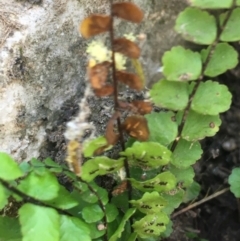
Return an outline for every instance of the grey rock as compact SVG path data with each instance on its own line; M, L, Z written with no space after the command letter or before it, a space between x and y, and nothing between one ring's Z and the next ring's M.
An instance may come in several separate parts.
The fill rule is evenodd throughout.
M78 111L78 104L84 94L86 83L86 70L87 56L85 50L88 42L81 37L78 31L79 23L87 16L92 13L107 13L109 8L109 0L27 0L1 0L0 9L0 108L1 112L0 121L0 150L10 154L18 161L28 160L33 157L40 158L50 156L59 161L64 161L65 143L63 135L66 124ZM160 59L163 53L174 45L182 41L180 37L173 31L174 21L177 15L186 5L185 0L134 0L145 12L145 20L139 25L117 20L117 35L133 32L134 34L143 33L147 35L147 41L142 47L143 51L142 58L149 84L159 78L159 74L157 70L160 65ZM98 99L95 104L91 99L90 106L93 113L91 120L102 133L102 125L106 123L106 119L110 114L98 104ZM102 35L98 37L103 40L107 40L107 35Z

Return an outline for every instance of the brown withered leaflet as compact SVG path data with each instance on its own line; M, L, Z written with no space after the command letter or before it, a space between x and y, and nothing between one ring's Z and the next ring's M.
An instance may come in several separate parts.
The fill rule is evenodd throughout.
M119 39L115 39L114 42L113 47L114 51L118 52L126 56L131 58L136 59L140 57L140 48L133 42L125 38L117 38Z
M131 116L127 117L122 125L122 127L126 132L128 135L140 141L144 141L148 140L149 136L149 130L146 118L140 115L133 115L135 116Z
M112 192L112 195L115 196L119 195L125 191L126 191L127 187L127 181L126 180L121 183L115 188L114 189Z
M134 4L129 2L125 2L121 3L117 3L113 4L112 9L112 11L113 15L126 20L129 21L136 23L140 23L142 20L144 16L144 15L141 9Z
M152 111L153 107L151 102L149 102L134 100L136 101L132 101L131 104L136 108L138 113L142 115L144 115L150 113Z
M104 32L109 31L111 22L111 17L106 15L100 15L94 14L84 19L81 24L79 30L83 37L88 38L92 37L93 36Z
M98 148L98 149L94 151L94 155L99 155L103 153L109 146L110 145L105 145Z
M67 156L66 160L68 163L69 167L75 174L79 175L81 172L81 153L81 146L79 142L74 140L72 140L68 143L67 148Z
M97 64L94 66L88 69L88 74L89 78L92 88L96 89L100 89L104 86L107 79L108 71L109 71L109 67L111 64L110 62L104 61L104 62Z
M115 128L114 127L115 123L117 120L121 115L121 113L117 111L118 112L115 112L108 122L106 129L105 135L105 139L106 138L109 145L115 145L117 142L119 138L119 134L114 131Z
M127 71L117 71L116 74L117 81L124 83L124 84L129 86L131 88L139 91L143 89L144 85L143 87L143 82L141 80L138 75L126 72Z
M135 100L129 103L127 102L119 101L118 104L119 108L125 110L142 115L143 115L147 114L151 112L153 108L152 103L148 101L149 102L146 102L142 100Z
M112 85L106 85L104 86L100 89L94 89L94 92L97 97L102 97L112 95L114 91L114 89Z

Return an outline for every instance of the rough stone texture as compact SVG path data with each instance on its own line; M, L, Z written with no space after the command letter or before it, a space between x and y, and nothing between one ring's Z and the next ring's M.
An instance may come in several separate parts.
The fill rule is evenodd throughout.
M109 4L107 0L1 0L0 7L0 108L1 112L0 121L0 150L5 151L14 156L17 161L28 160L33 157L43 157L50 156L61 161L64 153L64 140L62 133L65 128L65 124L78 110L77 104L83 95L85 87L86 62L87 58L85 51L88 42L79 36L78 26L82 19L91 13L107 13ZM146 69L149 81L156 79L156 71L159 67L161 54L175 44L181 40L173 30L175 17L186 5L185 0L136 0L132 2L136 2L145 12L145 21L138 26L133 24L118 21L118 34L133 32L134 33L145 33L148 41L144 44L142 59ZM91 104L93 109L97 106L93 120L97 125L101 125L105 115L103 110L105 105L104 101ZM102 39L107 38L103 34ZM99 110L99 115L95 114Z

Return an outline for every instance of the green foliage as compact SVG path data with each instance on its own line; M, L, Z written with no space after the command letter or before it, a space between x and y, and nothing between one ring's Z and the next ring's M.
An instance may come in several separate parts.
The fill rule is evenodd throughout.
M206 239L202 239L198 237L198 234L191 232L187 232L186 235L186 237L190 238L191 240L198 241L209 241Z
M102 201L102 202L105 206L108 202L109 201L108 196L108 192L104 189L98 186L93 183L91 183L91 186L94 191L95 191ZM96 203L98 201L98 197L94 194L93 194L91 190L87 189L81 194L80 195L82 200L89 203Z
M170 215L174 210L174 209L178 208L181 203L182 203L184 195L184 190L176 188L167 193L163 193L162 196L166 201L167 201L168 205L166 205L162 211L168 215Z
M156 168L160 166L165 165L169 162L171 156L171 152L164 146L158 143L154 142L145 142L139 143L141 142L135 142L132 146L132 147L127 148L124 152L120 152L121 155L127 157L130 165L136 166L136 165L154 168Z
M201 157L202 151L201 147L198 141L192 142L194 141L187 141L183 139L180 139L174 151L172 156L171 163L178 168L185 168L189 167L195 163Z
M60 234L59 230L60 222L60 217L57 211L51 208L48 208L35 205L27 203L22 206L19 210L19 219L21 226L21 230L23 237L23 241L30 241L35 240L37 241L44 240L48 241L59 240Z
M0 236L0 240L3 241L22 241L21 227L18 219L14 218L12 218L5 216L0 216L0 231L1 229Z
M161 80L153 85L152 89L150 91L150 95L153 101L156 105L160 107L167 108L170 110L182 110L187 106L188 100L188 87L187 83L169 81L165 80Z
M236 50L233 47L226 43L218 43L216 47L215 51L214 51L204 73L207 76L211 77L215 77L225 72L229 69L233 68L237 65L238 61L238 54ZM208 47L207 49L203 49L201 53L202 55L203 62L205 62L209 54L210 48Z
M44 201L53 199L54 198L58 195L58 193L60 186L58 182L56 177L50 172L46 170L45 171L45 172L40 175L38 173L32 172L24 179L22 180L18 186L19 190L34 198Z
M191 165L187 166L189 167L185 169L180 169L172 165L169 165L169 171L175 176L177 181L181 186L182 188L190 186L193 183L193 179L195 175L194 171Z
M215 82L209 80L205 82L200 84L198 89L194 97L191 107L195 112L205 115L216 115L229 109L231 104L231 93L230 93L225 85L221 85Z
M56 207L62 209L70 209L78 205L78 203L74 198L70 196L68 191L62 186L60 186L56 197L44 202L54 207Z
M0 210L3 209L8 202L8 197L9 195L6 189L0 184Z
M121 168L122 166L123 168L123 159L120 159L117 161L104 156L100 157L97 157L87 161L88 162L85 162L82 168L82 173L81 178L86 181L89 182L99 175L105 175L108 173L115 172Z
M70 217L65 215L61 215L60 218L60 241L68 241L70 240L75 241L79 241L79 237L81 237L82 240L91 241L90 234L90 229L83 221L79 219L74 217Z
M157 142L165 146L167 146L174 141L177 136L177 131L178 127L175 119L175 115L173 112L169 111L168 112L154 113L148 114L145 116L148 122L148 124L150 132L149 141L153 142Z
M82 215L84 219L87 223L92 223L96 222L100 220L104 217L104 213L102 209L101 209L99 205L95 204L91 205L84 207L82 211Z
M188 141L193 141L200 140L206 137L213 136L218 132L221 121L219 115L205 115L199 114L191 110L189 113L187 118L185 124L182 134L182 138Z
M106 206L106 212L107 222L110 223L114 221L117 217L119 213L118 210L115 205L108 203Z
M171 172L167 171L165 172L163 172L157 175L153 178L146 181L141 182L131 178L129 179L131 182L133 187L139 190L144 192L151 191L165 192L171 190L175 187L176 183L176 179L174 175Z
M240 24L240 8L235 8L237 9L234 9L229 19L229 20L226 25L226 29L225 27L220 37L220 40L223 41L230 42L235 41L239 41L240 39L240 29L235 27ZM224 13L220 15L220 21L221 25L222 25L226 17L226 14L228 13Z
M8 154L0 152L0 178L4 180L10 181L18 178L22 176L23 176L23 172L21 170L18 166L17 164Z
M135 208L131 208L127 210L127 211L123 217L119 225L118 226L118 227L114 234L110 237L109 241L116 241L121 237L122 233L124 230L124 228L127 222L134 213L135 213L136 209Z
M133 200L129 202L141 212L147 214L155 214L161 212L161 211L165 205L166 207L167 203L166 200L160 196L160 194L156 191L150 193L148 192L144 193L144 194L141 199L137 200Z
M212 44L215 40L217 35L217 30L216 21L214 17L207 12L196 8L191 8L189 7L184 10L178 17L176 21L176 23L175 30L182 35L183 38L189 41L199 44L208 45Z
M221 121L219 114L228 110L231 104L231 94L225 86L208 77L215 77L238 65L238 52L227 42L240 41L240 7L232 8L233 0L190 0L192 7L187 8L177 16L175 29L184 39L194 43L207 46L198 46L198 52L178 46L174 47L162 56L163 78L152 86L149 92L152 101L155 106L166 109L159 112L149 111L150 107L143 104L136 106L132 103L115 104L115 113L108 124L105 135L83 143L80 150L86 159L76 174L63 165L58 164L49 158L41 161L34 158L29 162L24 162L18 165L8 154L0 153L0 209L4 209L10 198L17 202L22 202L16 218L0 217L0 241L21 241L56 240L65 241L69 240L122 241L154 241L170 236L172 229L171 215L179 205L196 199L201 189L200 185L194 181L194 171L192 166L201 158L202 152L199 140L215 135L219 128ZM132 137L120 144L125 147L111 158L98 154L111 148L119 136L125 138L125 133L117 134L123 130ZM236 197L240 198L240 168L235 168L229 178L230 189ZM134 14L122 15L124 11L114 9L114 14L126 20L138 22L142 13L127 2L120 5L120 9L130 5ZM108 31L108 25L104 26L100 16L99 21L90 21L93 27L90 32L84 30L86 36L93 36L97 32ZM121 122L125 115L120 116L119 112L122 107L128 113L133 111L136 115L136 122L131 120L115 129L115 122ZM98 92L102 84L102 78L106 70L104 64L103 70L90 72L94 76L92 80ZM95 183L101 180L103 175L109 175L114 181L114 186L104 188ZM135 51L139 51L132 41L132 51L120 41L119 49L123 49L128 55ZM65 176L71 184L68 191L64 186L59 184L59 177ZM81 157L70 152L73 157L70 163L75 166ZM137 80L135 75L129 74L129 82ZM216 12L212 13L216 9L222 9L220 13ZM132 85L138 90L137 82ZM240 0L236 0L237 6L240 6ZM213 9L209 13L206 9ZM219 27L216 23L219 18ZM145 117L139 116L146 113ZM95 157L96 152L99 156Z
M199 53L188 50L180 46L176 46L178 47L174 47L169 51L165 52L162 59L163 65L164 67L163 72L167 80L176 81L185 81L196 80L199 76L201 72L202 66L201 60L201 56ZM177 104L175 101L175 105Z
M238 198L240 198L240 168L234 168L232 171L231 176L230 174L229 179L228 181L230 185L230 189L233 194Z
M194 181L195 182L192 182L190 186L187 188L183 198L183 202L186 203L195 199L199 195L201 188L201 187L198 183Z
M232 5L232 0L224 0L218 1L220 0L190 0L190 2L193 6L207 9L219 9L230 8Z
M95 151L99 148L103 147L107 145L107 141L105 137L103 136L101 136L95 139L90 141L84 142L83 151L83 155L86 157L91 157L93 156ZM112 147L108 148L109 149Z
M166 226L165 226L169 221L169 219L167 215L161 212L159 213L158 213L147 215L143 218L141 220L137 221L132 225L134 229L135 232L142 238L154 237L156 238L160 236L160 234L166 230Z

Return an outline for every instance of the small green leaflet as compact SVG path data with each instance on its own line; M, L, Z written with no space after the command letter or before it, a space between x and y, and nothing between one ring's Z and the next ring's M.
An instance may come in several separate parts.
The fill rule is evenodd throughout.
M215 41L217 34L217 27L215 18L207 12L196 8L187 7L184 11L180 13L176 21L175 30L182 35L182 37L186 40L199 44L209 45L213 43ZM183 60L180 57L179 61ZM194 64L192 63L189 65L191 66Z
M146 119L147 119L149 128L150 134L148 141L157 142L165 146L169 145L170 143L174 141L177 136L178 127L177 123L175 119L175 115L173 112L169 111L167 112L153 113L145 115Z
M161 211L166 204L167 206L167 203L165 199L160 196L158 192L155 191L150 193L148 192L144 193L144 194L141 199L137 200L131 200L130 203L140 211L143 213L148 214L155 214L161 212Z
M200 114L207 115L218 115L218 114L226 111L230 108L232 96L230 92L228 90L227 86L209 80L201 84L200 82L200 84L194 97L191 105L191 109Z
M45 167L45 164L37 159L36 158L32 158L30 161L31 165L34 167Z
M62 209L69 209L74 207L78 205L78 203L73 197L69 195L69 193L64 187L60 185L60 189L59 189L57 197L48 201L46 201L44 202L54 207L56 207Z
M205 115L199 114L191 110L190 110L185 123L182 134L182 138L188 141L194 141L203 139L203 138L215 135L216 132L218 132L221 121L219 115Z
M187 141L183 139L180 139L178 142L176 147L172 155L171 162L172 164L178 168L186 168L195 163L196 163L197 160L199 160L202 154L202 151L200 143L198 141L192 142Z
M207 76L211 77L215 77L225 72L230 69L233 69L238 63L238 54L236 50L231 46L227 43L220 43L218 44L217 44L215 49L209 61L205 71L204 74ZM205 62L209 53L210 47L206 48L208 49L203 49L201 52L203 62Z
M93 189L97 194L99 196L98 197L95 195L92 191L88 189L84 192L80 194L80 196L85 202L92 203L96 203L98 200L98 198L99 197L100 198L102 203L105 205L108 203L108 193L105 189L98 186L94 183L95 184L90 184Z
M92 223L88 224L88 225L90 229L90 232L91 240L97 241L96 239L101 237L106 233L106 229L99 230L98 227L98 223ZM103 241L103 239L99 239L99 241ZM82 239L79 241L83 241Z
M194 80L198 79L201 73L202 65L201 56L198 52L194 52L188 49L184 49L184 48L180 46L175 46L177 47L173 47L170 51L166 51L163 56L162 61L164 68L163 67L163 72L168 81L181 81L179 82Z
M181 203L182 203L184 194L185 193L184 190L180 189L174 189L166 193L162 193L161 196L166 200L168 204L162 209L162 212L167 213L165 214L170 215L174 210L174 209L178 208Z
M169 218L168 217L165 213L159 212L158 213L147 215L143 218L141 220L137 221L132 225L134 229L135 232L142 238L157 237L163 232L166 230L166 226L165 225L169 222Z
M240 168L234 168L232 171L232 172L229 177L228 181L230 185L230 189L233 194L234 194L236 198L240 198Z
M0 178L4 180L9 181L16 179L23 176L24 173L22 171L19 167L17 163L11 158L11 156L6 153L0 152Z
M128 158L129 164L134 166L137 165L145 167L147 166L149 169L149 167L156 168L160 166L165 165L169 162L171 156L171 152L164 146L158 143L154 142L135 142L132 146L132 147L127 148L124 152L120 152L120 155L125 156Z
M220 40L226 42L232 42L239 41L240 39L240 28L239 28L235 26L240 26L240 8L235 8L237 9L234 9L230 17L227 22L226 26L223 31L220 37ZM220 15L220 24L222 25L226 17L226 14L228 13L224 13Z
M25 179L21 180L19 186L18 185L19 190L36 199L44 201L53 199L57 197L60 186L57 179L55 175L50 172L45 170L44 175L39 175L35 172L31 172Z
M33 169L36 174L41 175L45 175L45 174L47 170L45 164L37 159L36 158L32 158L29 163L31 164Z
M144 169L141 167L134 165L136 166L130 166L130 174L131 178L135 178L134 179L142 181L153 178L157 175L162 171L162 167L157 168L153 169Z
M42 162L45 163L46 166L53 167L61 167L58 163L54 162L51 158L47 158Z
M128 203L128 193L126 192L124 192L116 196L113 196L112 200L111 198L111 203L112 203L117 207L125 212L127 211L129 207L127 206L129 206Z
M135 233L131 233L131 234L127 241L135 241L136 240L138 235L136 234L138 233L133 232Z
M60 218L56 210L49 208L38 206L32 204L26 203L19 210L19 218L21 226L21 230L23 237L22 241L58 241L60 237L60 231L59 233L60 223Z
M1 229L0 236L0 241L23 241L22 239L22 235L21 233L19 220L16 218L12 218L5 216L0 216L0 231Z
M190 186L193 182L193 179L195 175L193 168L190 166L189 166L185 169L180 169L172 165L169 166L169 171L173 174L174 174L180 187L182 188Z
M109 158L105 156L100 156L102 157L96 157L85 162L82 167L82 171L81 178L86 181L89 182L93 180L96 176L101 175L105 175L109 173L115 172L121 168L123 167L123 159L116 160L112 159Z
M201 188L201 187L198 183L194 181L189 187L188 186L184 194L183 201L185 203L189 202L197 198L200 192Z
M189 240L193 240L204 241L208 241L210 240L200 238L198 234L194 232L188 231L190 232L185 232L186 239L187 237L188 239Z
M189 0L191 4L192 5L196 7L207 9L220 9L231 8L232 5L232 1L234 0Z
M166 225L166 229L162 234L161 232L161 237L166 238L170 236L172 234L173 230L173 223L170 219L169 221Z
M161 80L156 83L153 86L150 91L150 95L153 101L153 103L160 107L166 108L170 110L182 110L187 106L188 100L188 84L183 82L177 82L165 80Z
M78 218L74 217L67 216L65 215L61 215L60 218L60 241L70 241L68 240L75 241L80 241L82 240L87 241L91 241L90 232L90 230L87 224Z
M109 223L114 221L118 215L119 213L117 207L113 204L108 203L105 207L106 211L107 221Z
M98 149L107 145L107 141L105 137L103 136L101 136L93 140L87 141L83 143L83 151L84 157L91 157L95 154L93 153ZM111 149L111 145L110 147L106 148L106 150L107 150Z
M33 168L28 162L24 161L19 164L19 168L23 171L24 174L26 174L32 170Z
M3 209L8 202L8 198L10 194L4 187L4 185L3 187L0 183L0 211Z
M70 171L63 171L64 176L65 175L71 180L75 181L74 184L78 185L78 182L76 182L77 180L76 174Z
M121 236L127 221L128 221L131 216L135 213L136 209L135 208L131 208L127 210L120 223L117 229L114 234L110 237L109 241L117 241Z
M49 169L48 170L53 173L62 173L63 169L63 166L62 166L55 162L50 158L46 158L43 162Z
M82 216L84 220L88 223L93 223L98 221L102 219L104 216L103 210L101 209L99 205L95 204L91 205L90 205L83 208L82 212Z
M172 190L175 187L176 183L176 178L171 172L167 171L160 174L153 178L143 182L136 181L135 179L129 178L133 187L139 190L144 192L151 191L164 192Z

